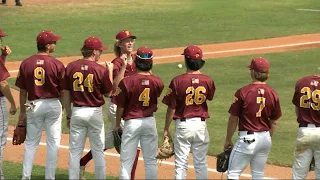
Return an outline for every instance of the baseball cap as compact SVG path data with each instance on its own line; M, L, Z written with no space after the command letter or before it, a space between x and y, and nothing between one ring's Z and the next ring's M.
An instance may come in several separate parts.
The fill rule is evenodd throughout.
M0 30L0 37L4 37L8 35L6 34L4 34L1 28Z
M43 45L50 44L59 40L61 40L61 36L56 36L52 31L48 30L43 30L45 31L40 32L37 37L36 40L38 45L39 44Z
M121 41L127 38L131 38L130 37L134 39L138 38L137 37L133 35L132 34L129 30L123 30L119 32L116 36L116 40L120 40Z
M267 59L265 59L261 57L257 57L257 58L252 59L251 64L250 63L247 67L256 72L268 72L269 70L270 65Z
M202 60L203 55L202 51L198 46L192 45L184 49L184 52L180 55L184 55L184 56L193 60Z
M137 51L136 55L136 59L139 59L141 61L152 61L153 59L153 53L151 49L147 47L140 47Z
M99 37L88 37L85 41L83 45L83 48L90 50L107 50L108 48L107 46L103 46L102 41Z

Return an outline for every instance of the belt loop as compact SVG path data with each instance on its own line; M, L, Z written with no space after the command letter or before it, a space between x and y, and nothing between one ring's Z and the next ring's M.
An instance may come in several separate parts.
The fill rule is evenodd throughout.
M202 117L201 116L201 121L206 121L206 119Z
M186 118L181 118L180 121L182 122L186 121Z

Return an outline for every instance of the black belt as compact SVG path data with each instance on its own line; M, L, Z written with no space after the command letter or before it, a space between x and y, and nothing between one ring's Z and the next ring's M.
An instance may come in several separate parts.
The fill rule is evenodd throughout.
M308 127L308 124L299 124L299 127ZM315 124L314 123L315 127L320 127L320 125Z
M201 121L206 121L206 119L202 117L201 116ZM181 118L180 121L186 121L186 118Z
M256 132L257 133L262 132L266 132L268 130L263 130L265 131L247 131L247 135L248 134L254 134ZM246 131L247 130L240 130L242 131Z
M73 104L73 107L102 107L100 106L84 106L76 104Z

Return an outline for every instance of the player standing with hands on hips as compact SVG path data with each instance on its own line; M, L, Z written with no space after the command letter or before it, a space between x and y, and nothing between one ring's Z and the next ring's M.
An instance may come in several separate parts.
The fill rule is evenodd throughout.
M250 163L252 179L264 179L264 169L271 146L271 138L275 130L277 120L282 116L281 112L279 100L277 93L265 82L269 76L269 62L265 59L261 57L253 58L249 66L252 80L252 83L237 90L234 96L233 102L229 110L230 115L228 123L227 132L224 148L225 150L233 148L229 160L229 165L227 175L229 179L239 179L242 172L248 165ZM238 125L239 135L237 142L233 147L232 137Z
M104 126L104 118L102 108L105 102L103 96L109 97L112 90L112 75L113 63L106 63L108 69L97 63L104 49L107 50L107 46L103 46L101 39L97 37L90 37L85 40L81 52L84 58L67 64L64 80L64 87L65 91L64 100L67 118L70 128L70 138L69 142L70 146L69 171L69 179L79 179L80 168L79 163L85 144L86 138L88 135L90 141L95 167L95 175L96 179L106 179L106 169L104 155L104 141L105 137ZM71 103L73 103L72 112L71 109Z
M0 125L1 123L0 132L0 179L4 179L4 176L2 166L3 151L6 145L8 133L8 111L7 102L7 98L11 105L10 110L10 114L13 115L16 113L17 109L16 110L16 105L9 86L7 79L10 75L5 66L4 65L5 57L12 52L11 51L7 46L1 48L2 37L6 36L7 35L3 33L1 29L0 30L0 46L2 53L0 57Z
M113 89L116 89L120 81L125 77L128 77L136 72L135 62L134 64L132 53L134 46L136 37L130 31L126 30L121 30L116 36L114 46L114 51L116 58L112 62L114 66L113 71ZM114 97L111 97L107 105L107 115L110 122L109 128L105 136L105 150L113 148L114 146L113 140L114 140L112 132L115 126L116 122L116 110L117 106L110 100ZM80 173L81 178L84 179L85 166L92 158L92 154L90 150L85 156L81 158L80 163L81 172ZM134 176L135 170L139 155L140 150L137 150L136 161L132 171L132 179ZM123 121L121 124L123 128Z
M205 75L200 72L200 69L204 66L205 62L202 58L203 58L202 50L196 46L188 46L184 51L185 64L187 69L187 72L174 78L171 82L162 102L168 106L166 116L166 120L164 130L164 136L168 136L171 137L169 129L172 119L176 121L176 126L174 138L175 166L175 179L186 179L186 173L188 166L188 161L190 150L193 154L193 160L197 179L208 179L207 160L207 153L210 140L206 124L206 120L210 117L208 111L207 100L211 101L214 95L215 89L214 81L210 77Z
M320 179L320 139L320 103L319 99L320 93L320 75L311 75L302 78L297 81L295 88L295 92L293 97L292 102L295 106L296 111L297 121L299 124L299 128L296 142L296 146L294 155L293 174L292 179L306 179L309 171L310 165L313 157L315 161L315 171L316 179Z
M47 158L45 174L45 179L55 179L55 175L58 151L60 143L61 135L62 107L60 100L62 93L62 80L65 68L59 60L49 55L55 51L57 41L61 39L61 37L56 35L51 31L47 30L39 33L36 40L37 44L38 53L26 59L21 63L18 76L16 82L16 86L20 88L20 108L19 121L23 122L27 127L27 132L26 136L22 179L30 179L35 155L37 149L40 141L43 124L45 124L47 149ZM35 105L33 110L26 112L25 104L27 101Z
M153 64L153 54L152 50L146 47L142 47L137 50L135 62L137 69L137 73L125 78L120 81L119 85L115 91L112 101L117 105L116 116L116 125L115 130L117 131L121 128L120 124L122 117L125 122L122 137L120 159L121 162L119 179L131 179L131 172L134 162L139 141L140 141L144 160L145 161L146 179L157 179L157 161L156 159L158 147L158 136L154 114L157 110L158 99L163 89L163 83L161 79L150 72Z

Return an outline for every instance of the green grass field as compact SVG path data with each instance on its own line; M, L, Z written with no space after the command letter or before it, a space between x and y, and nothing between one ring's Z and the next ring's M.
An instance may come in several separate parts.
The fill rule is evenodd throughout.
M153 48L162 48L184 46L191 44L210 44L214 43L266 38L309 33L319 33L320 16L318 12L305 12L295 10L301 8L320 9L320 3L316 0L300 0L282 1L266 0L262 1L250 0L235 1L231 0L159 0L155 1L147 0L92 0L87 3L75 3L31 5L20 8L5 6L0 6L0 16L7 19L1 23L0 28L10 36L4 38L4 45L9 45L13 52L9 57L7 61L22 60L36 52L35 37L41 30L50 29L63 38L58 44L56 51L53 55L58 57L80 55L79 50L85 38L89 36L100 36L110 48L106 52L111 52L114 39L117 32L123 29L130 29L137 37L136 48L143 45ZM267 82L279 93L283 117L279 120L278 128L274 136L272 149L268 159L268 163L286 166L291 166L293 159L293 154L298 127L291 99L293 94L295 82L303 76L319 72L317 59L320 55L319 49L281 53L267 54L262 55L271 61L271 77ZM209 155L216 155L222 151L226 130L226 124L229 116L228 111L235 91L241 87L250 83L250 74L246 67L251 58L259 55L251 55L208 60L202 71L214 79L217 90L213 101L209 103L211 118L208 122L208 126L211 140L209 151ZM184 72L184 68L178 70L177 63L156 65L152 71L161 77L167 87L173 77ZM166 107L159 102L159 109L156 115L159 137L161 143ZM21 165L5 162L6 174L13 173L9 177L16 179L21 171ZM10 116L10 124L17 122L18 115ZM34 175L41 178L44 174L43 169ZM69 133L63 121L63 133ZM61 179L67 178L67 172L61 174ZM16 79L10 79L9 81L13 86ZM7 167L17 166L18 171ZM106 117L104 122L108 123Z
M4 161L3 163L3 167L4 173L6 179L21 179L22 167L23 169L22 164L18 163L13 163L8 161ZM44 177L45 171L45 167L41 166L34 166L33 169L32 175L32 179L45 179L45 175ZM57 169L56 174L56 179L63 180L69 179L68 178L68 171L66 170L61 169ZM87 179L93 179L95 178L94 174L88 173L85 174L85 175ZM117 179L119 178L108 176L107 179Z
M35 39L37 34L42 30L49 29L64 38L58 43L56 56L63 56L80 55L80 48L85 38L89 36L99 36L103 38L104 42L110 46L108 52L112 52L112 47L116 33L123 29L129 29L138 37L136 46L148 46L152 48L162 48L184 46L191 44L206 44L264 38L318 32L318 27L320 23L320 16L315 12L295 11L299 8L307 8L320 9L320 3L316 0L298 0L282 1L266 0L262 1L250 0L235 1L231 0L155 0L92 0L87 3L66 3L45 5L47 4L25 6L21 8L0 6L0 16L7 19L1 22L1 27L9 36L4 39L6 44L12 48L13 52L7 60L21 60L35 53L36 49Z

